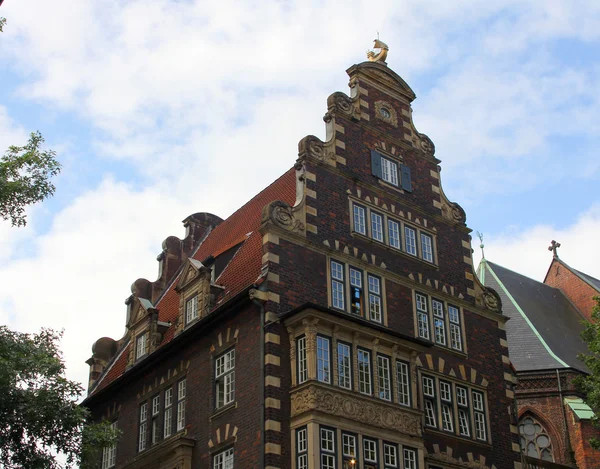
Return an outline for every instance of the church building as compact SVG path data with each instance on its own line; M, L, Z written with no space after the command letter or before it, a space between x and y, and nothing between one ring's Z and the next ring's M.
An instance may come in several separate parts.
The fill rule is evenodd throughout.
M416 95L406 82L386 65L387 46L378 40L368 61L349 67L349 94L335 92L326 99L325 141L311 135L300 139L297 158L290 158L290 169L225 220L204 211L185 218L185 238L169 237L163 242L158 280L136 279L127 300L126 333L120 339L100 338L94 345L90 365L89 393L84 403L97 419L106 419L123 432L119 442L102 453L102 469L203 469L260 468L279 469L522 469L521 452L514 401L515 373L509 359L506 326L500 296L477 279L473 268L471 238L464 210L444 195L434 143L415 128L411 104Z
M518 381L515 391L519 420L520 442L526 463L534 467L554 468L575 467L582 469L600 469L600 451L593 450L589 443L589 438L600 438L600 431L591 424L593 412L584 402L574 380L589 373L585 363L578 358L578 354L587 352L587 348L581 337L585 321L590 320L595 296L600 295L600 281L569 266L556 254L560 244L553 240L549 250L553 251L553 258L543 282L539 282L483 258L478 269L478 276L485 285L495 289L502 299L503 313L510 318L506 326L510 360L515 368Z

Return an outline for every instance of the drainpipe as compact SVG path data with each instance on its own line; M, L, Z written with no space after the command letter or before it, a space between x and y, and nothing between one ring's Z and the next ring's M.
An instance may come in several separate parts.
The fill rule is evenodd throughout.
M568 421L566 411L564 404L561 384L560 379L560 374L559 369L556 369L557 382L561 406L565 428L565 441L566 439L565 456L566 464L570 465L575 467L574 454L571 446L570 437L568 426Z
M261 439L261 448L260 452L259 467L261 468L265 467L264 462L265 440L265 379L264 375L265 361L265 310L263 302L262 302L253 297L252 302L259 308L260 314L260 348L259 346L260 354L260 395L261 421L260 425Z

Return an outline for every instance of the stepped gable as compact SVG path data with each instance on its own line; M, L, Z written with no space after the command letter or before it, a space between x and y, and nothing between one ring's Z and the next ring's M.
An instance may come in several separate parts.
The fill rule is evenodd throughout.
M215 257L231 248L241 244L238 251L216 281L218 285L225 287L224 293L216 305L215 309L256 281L260 274L262 262L262 237L259 231L263 207L273 201L280 200L293 205L296 198L296 188L295 169L292 167L285 173L215 228L193 254L191 258L201 261L211 256ZM173 340L179 305L179 296L175 289L179 273L171 281L165 294L160 298L155 306L159 312L159 321L172 323L164 335L160 347ZM108 366L104 375L100 377L90 395L106 387L126 371L127 359L131 345L127 343L117 354L112 364Z

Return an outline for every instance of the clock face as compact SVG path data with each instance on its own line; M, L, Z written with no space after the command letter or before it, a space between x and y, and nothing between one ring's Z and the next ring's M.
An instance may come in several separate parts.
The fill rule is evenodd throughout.
M391 118L391 114L388 108L383 107L380 109L380 113L383 118L387 119Z

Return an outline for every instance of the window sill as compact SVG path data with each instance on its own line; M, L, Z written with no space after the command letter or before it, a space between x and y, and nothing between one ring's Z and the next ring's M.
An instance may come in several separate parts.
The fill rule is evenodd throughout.
M232 409L237 408L237 401L233 402L215 410L211 416L210 415L209 420L212 420L221 416L221 415L226 413Z
M483 442L483 441L465 437L457 435L457 434L444 431L432 427L424 426L424 430L428 433L453 438L469 444L473 444L488 449L492 449L492 444L488 442Z
M405 191L398 186L397 186L382 179L378 178L377 178L380 185L393 190L399 193L400 194L405 194Z
M424 264L437 270L439 270L439 266L436 264L425 260L417 256L409 254L408 253L397 248L395 248L383 242L376 240L358 232L352 230L351 236L374 244L377 246L385 249L392 253L400 255L408 259L414 260Z

